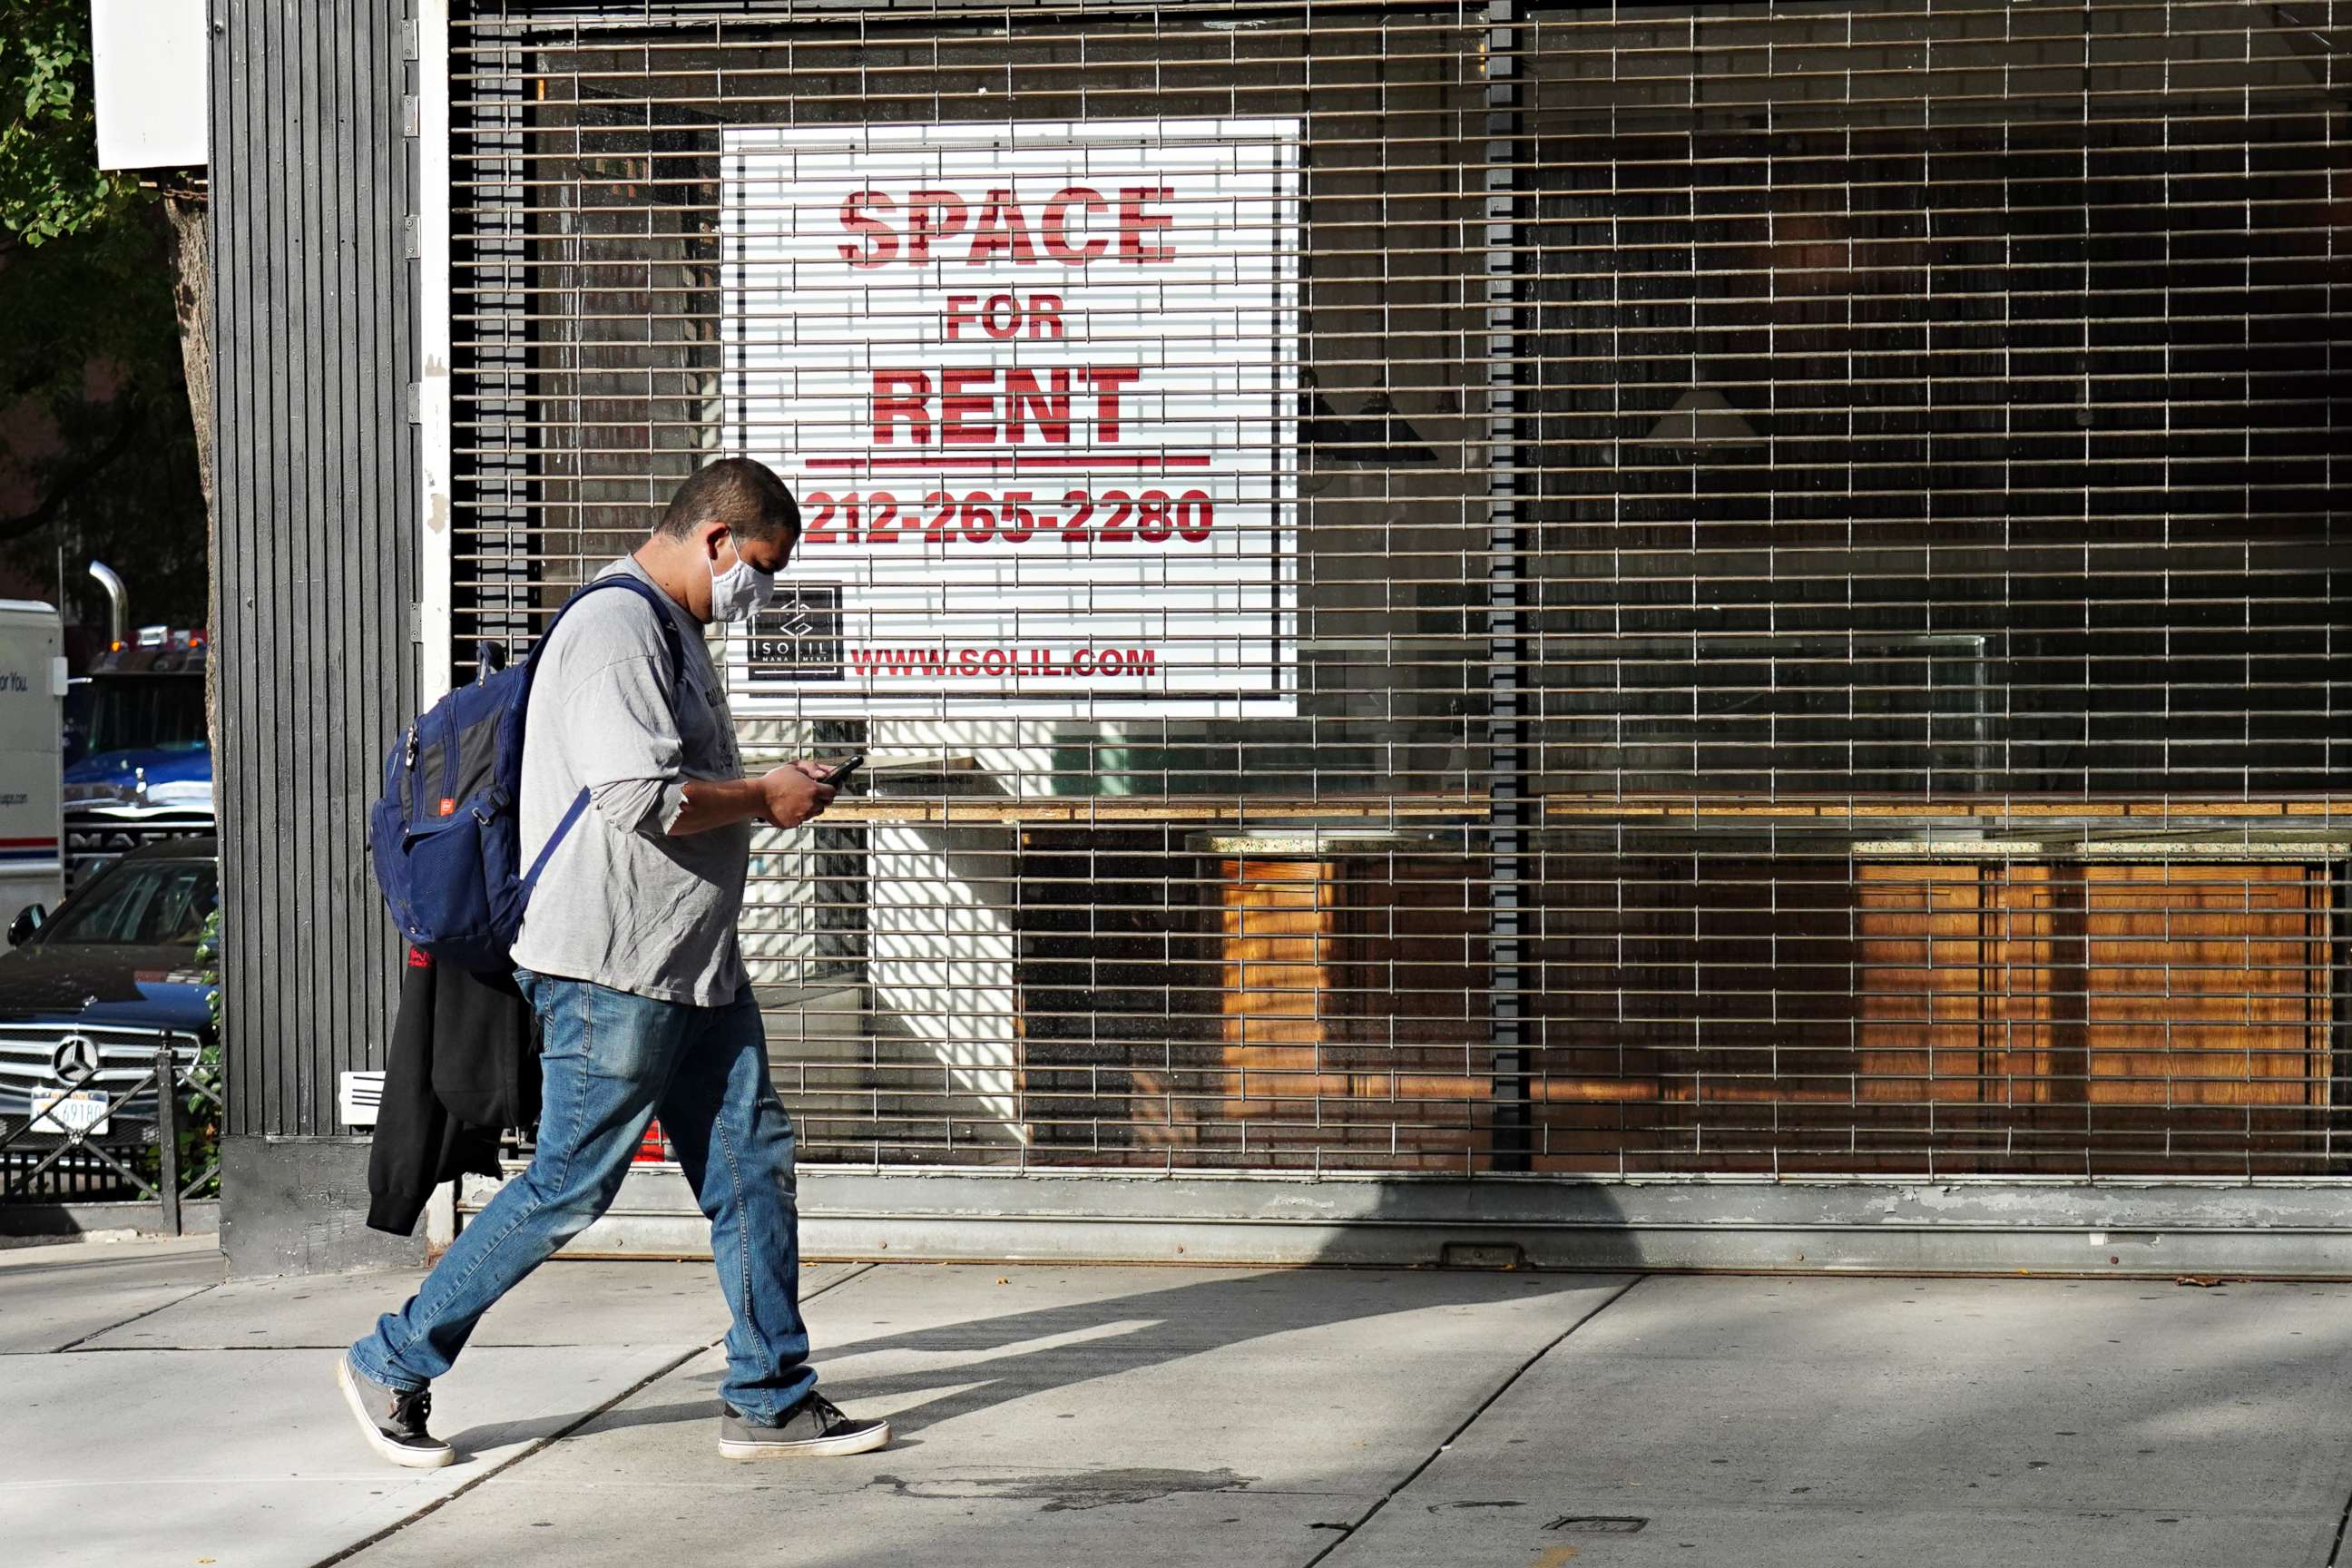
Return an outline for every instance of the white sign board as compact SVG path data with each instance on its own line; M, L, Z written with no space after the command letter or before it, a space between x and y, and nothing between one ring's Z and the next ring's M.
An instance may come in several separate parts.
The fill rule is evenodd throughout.
M373 1127L379 1121L385 1073L381 1070L346 1070L340 1073L338 1082L338 1116L341 1125Z
M99 166L109 171L203 166L208 162L208 68L211 48L207 0L91 0L94 101Z
M1122 717L1294 711L1293 557L1300 123L1286 119L732 128L723 135L726 393L731 447L776 466L801 498L805 535L773 610L729 645L738 713L996 712Z

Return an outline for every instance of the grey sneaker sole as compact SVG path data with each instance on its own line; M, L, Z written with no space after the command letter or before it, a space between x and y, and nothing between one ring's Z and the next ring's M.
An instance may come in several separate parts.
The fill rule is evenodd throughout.
M891 1433L887 1421L870 1430L833 1437L785 1442L746 1441L721 1436L718 1445L720 1455L727 1459L743 1461L789 1458L844 1457L882 1448L889 1443Z
M383 1437L370 1415L346 1360L339 1356L336 1367L337 1384L345 1403L371 1447L383 1458L398 1467L413 1468L432 1468L448 1466L457 1457L454 1449L445 1443L436 1448L422 1450L404 1447Z

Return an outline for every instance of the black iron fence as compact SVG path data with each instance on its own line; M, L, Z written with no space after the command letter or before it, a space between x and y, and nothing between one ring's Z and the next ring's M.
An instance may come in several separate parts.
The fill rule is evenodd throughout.
M182 1232L184 1201L216 1194L219 1180L218 1128L225 1104L217 1071L197 1061L197 1042L190 1036L161 1035L143 1072L123 1083L119 1067L104 1076L105 1089L81 1087L102 1079L94 1051L87 1062L70 1058L54 1089L33 1091L21 1110L0 1114L0 1205L121 1201L157 1204L163 1230Z

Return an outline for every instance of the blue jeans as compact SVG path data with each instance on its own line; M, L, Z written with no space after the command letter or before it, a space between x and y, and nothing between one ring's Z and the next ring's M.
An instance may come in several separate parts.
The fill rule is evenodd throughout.
M400 1311L386 1314L349 1352L355 1368L383 1386L415 1390L447 1372L488 1307L610 1207L651 1119L657 1115L710 1226L715 1263L732 1312L722 1398L755 1423L775 1425L816 1383L798 1301L793 1129L770 1081L762 1021L748 987L733 1003L712 1008L658 1001L584 982L520 973L518 978L542 1026L542 1108L532 1163L499 1192L457 1239Z

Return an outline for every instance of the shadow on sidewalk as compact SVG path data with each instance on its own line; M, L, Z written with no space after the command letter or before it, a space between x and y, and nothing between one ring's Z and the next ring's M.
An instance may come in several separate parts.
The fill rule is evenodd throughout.
M1465 1270L1219 1269L1210 1277L1150 1290L847 1341L820 1342L815 1348L825 1394L853 1411L863 1402L888 1401L896 1442L940 1423L1013 1401L1276 1335L1363 1323L1402 1313L1520 1300L1559 1298L1560 1329L1601 1302L1622 1276ZM715 1368L692 1379L710 1389L708 1398L610 1411L588 1421L582 1434L712 1419L719 1410ZM461 1450L488 1442L553 1436L582 1419L573 1416L472 1430L451 1437ZM920 1368L898 1372L862 1371L869 1358L906 1352L938 1358ZM942 1389L936 1397L909 1405L900 1399Z

